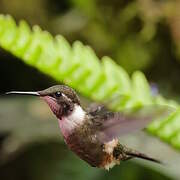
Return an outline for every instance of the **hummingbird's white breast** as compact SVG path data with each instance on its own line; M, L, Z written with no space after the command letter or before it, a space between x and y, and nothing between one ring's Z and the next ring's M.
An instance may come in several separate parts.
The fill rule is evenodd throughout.
M85 119L85 115L86 113L82 108L80 105L76 105L76 103L72 112L69 116L66 117L66 119L76 124L82 124Z
M63 137L68 137L77 126L83 124L84 120L85 122L85 117L86 113L81 107L80 105L75 104L73 109L72 113L67 116L61 118L63 119L59 120L59 125L61 129L62 133L65 136Z

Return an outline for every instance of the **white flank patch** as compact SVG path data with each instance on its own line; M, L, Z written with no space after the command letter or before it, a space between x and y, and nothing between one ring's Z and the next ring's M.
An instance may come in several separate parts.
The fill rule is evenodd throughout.
M104 147L104 151L109 154L112 154L114 149L114 147L116 147L118 143L118 139L113 139L112 141L105 143Z
M114 160L112 161L111 162L111 163L106 164L104 167L104 169L109 170L109 169L114 167L116 164L120 164L120 161Z
M114 165L119 164L120 164L120 161L114 158L113 155L114 148L116 147L118 143L118 139L113 139L113 140L108 142L104 144L104 152L108 153L111 157L111 161L106 163L103 168L107 170L108 170L114 166Z

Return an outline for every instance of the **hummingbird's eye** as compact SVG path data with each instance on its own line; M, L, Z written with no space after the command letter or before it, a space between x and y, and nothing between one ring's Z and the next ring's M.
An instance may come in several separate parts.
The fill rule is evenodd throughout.
M55 97L58 98L62 96L62 93L59 91L55 93Z

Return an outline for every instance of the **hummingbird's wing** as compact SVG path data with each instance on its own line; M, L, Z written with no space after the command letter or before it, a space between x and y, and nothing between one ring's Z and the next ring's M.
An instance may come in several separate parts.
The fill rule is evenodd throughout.
M93 106L91 110L89 112L90 117L91 115L92 127L95 131L94 133L96 134L100 141L105 142L112 140L113 138L117 138L122 135L138 130L145 128L148 124L154 120L159 120L166 117L171 113L175 111L175 109L171 107L164 105L147 105L149 106L144 106L140 108L134 109L127 109L122 112L112 112L107 109L103 106Z

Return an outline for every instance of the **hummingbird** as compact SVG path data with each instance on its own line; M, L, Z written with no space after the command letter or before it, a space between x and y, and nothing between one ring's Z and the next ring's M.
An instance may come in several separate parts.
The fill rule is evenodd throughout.
M55 85L44 90L33 92L11 91L4 94L8 95L13 94L38 96L43 99L47 103L51 110L57 118L60 129L65 142L69 148L71 150L83 160L87 162L90 166L101 168L108 170L114 166L120 164L120 162L135 158L139 158L157 163L161 163L160 161L136 150L127 147L121 144L118 138L122 135L127 134L131 132L145 128L153 119L168 115L169 113L169 107L165 106L152 106L149 108L141 108L144 109L139 111L115 112L111 111L103 105L99 105L99 104L91 106L91 105L87 108L83 108L81 105L80 100L76 92L71 88L67 86L63 85Z

